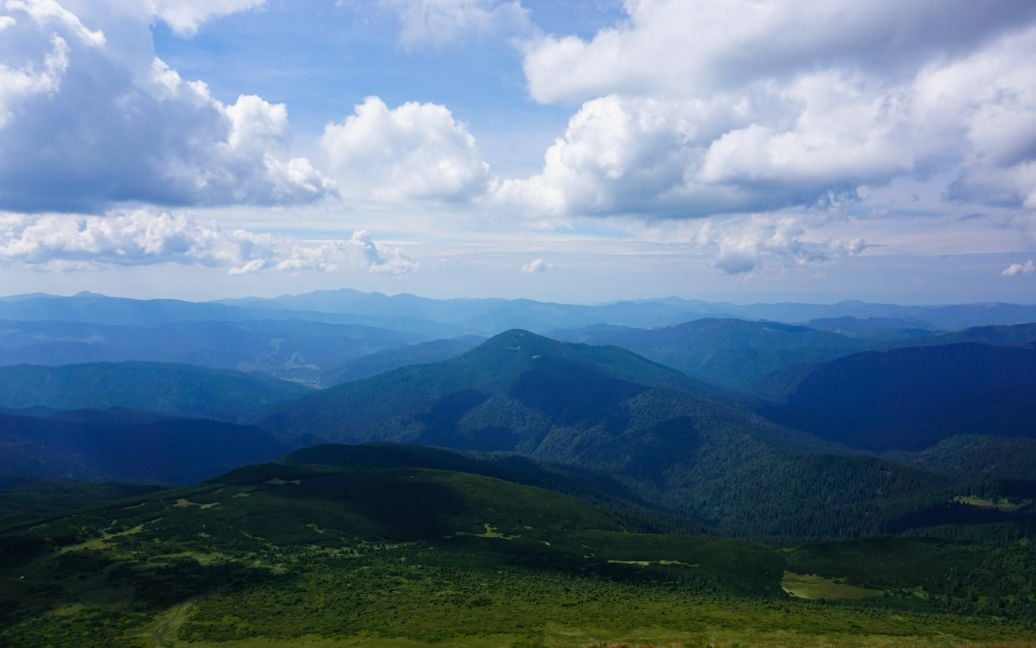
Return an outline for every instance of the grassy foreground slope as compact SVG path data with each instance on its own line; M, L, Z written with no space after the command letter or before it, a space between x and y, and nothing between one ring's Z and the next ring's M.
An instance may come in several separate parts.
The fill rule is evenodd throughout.
M1036 632L1022 617L953 615L936 607L899 606L891 617L879 599L854 603L793 600L780 589L788 561L784 553L755 544L722 538L634 533L609 512L557 493L469 473L385 465L355 467L267 464L242 469L194 487L147 494L0 531L0 646L275 646L304 641L314 646L592 646L613 644L822 646L923 645L1032 645Z

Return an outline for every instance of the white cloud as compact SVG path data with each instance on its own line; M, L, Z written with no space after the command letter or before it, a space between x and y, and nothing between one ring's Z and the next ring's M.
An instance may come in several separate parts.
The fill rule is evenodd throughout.
M68 46L65 40L55 34L50 41L50 51L45 54L41 65L36 69L31 66L23 68L11 68L0 63L0 129L12 119L14 107L34 95L51 95L59 89L62 77L68 66Z
M0 263L19 263L31 267L55 271L92 269L115 266L129 267L172 263L181 265L226 268L232 275L271 269L290 272L357 269L400 274L416 266L400 249L381 246L372 241L366 232L356 230L350 239L309 242L236 228L226 229L217 224L184 216L141 209L111 213L101 216L61 215L32 216L11 214L0 215Z
M395 14L400 22L399 41L404 47L412 48L421 47L439 48L461 41L500 35L507 36L527 34L534 29L527 12L518 1L479 0L379 0L379 5Z
M88 29L76 15L66 9L55 0L7 0L5 6L8 11L25 13L41 28L59 27L70 33L79 40L90 45L98 47L103 46L106 41L103 31Z
M474 137L457 121L446 107L436 104L409 102L391 110L379 97L367 97L344 122L327 124L321 141L324 152L345 196L392 202L410 200L461 201L482 193L490 178L488 164L481 160Z
M565 131L546 152L541 172L530 177L496 183L492 200L555 216L608 215L673 218L770 211L855 199L860 185L879 186L898 178L926 178L952 171L945 193L953 199L971 204L1036 208L1036 25L1036 3L1006 2L995 13L968 2L952 1L957 13L941 2L887 3L827 2L701 2L642 0L626 4L631 19L586 41L573 37L544 39L526 52L525 67L531 94L541 101L584 100Z
M732 97L723 94L704 100L663 100L610 96L587 102L571 119L565 132L546 152L542 172L529 178L506 180L494 186L493 199L556 215L638 215L644 217L697 217L721 213L769 210L827 200L830 194L853 190L860 183L884 180L913 167L913 157L899 147L904 143L900 124L880 121L886 109L859 97L850 86L830 88L823 93L809 93L826 80L808 78L789 88L772 88L752 96ZM819 104L837 104L839 114L819 115L823 108Z
M541 102L582 101L609 94L685 97L702 96L762 78L782 79L808 69L836 67L874 68L884 73L906 70L931 56L958 53L985 42L989 37L1029 22L1036 13L1036 6L1025 0L1005 0L994 9L968 0L917 0L908 3L860 2L853 0L731 0L723 3L710 0L626 0L627 21L600 31L589 41L573 36L543 38L526 49L524 65L532 96Z
M543 258L537 258L525 264L521 268L521 272L529 274L542 273L554 267L554 265L545 261Z
M699 248L714 253L713 266L728 274L743 274L754 272L767 263L776 263L780 266L797 266L828 261L843 256L860 254L868 245L859 238L846 241L808 240L802 218L791 215L774 216L757 214L723 221L711 219L702 222L693 241Z
M267 0L150 0L155 15L170 26L173 31L182 36L189 37L194 35L202 24L214 19L240 12L255 9L264 6Z
M136 3L90 4L82 20L53 1L8 2L6 7L30 16L5 30L5 41L0 44L0 208L24 211L98 211L116 203L137 202L178 205L287 204L316 201L334 193L333 184L305 158L291 157L286 107L246 95L228 106L213 97L204 83L186 80L155 56L149 29L150 11Z
M400 249L381 246L374 243L366 231L356 229L349 240L327 242L314 246L293 246L290 256L276 263L276 269L285 271L316 270L331 271L343 266L361 267L373 272L382 272L394 274L404 274L416 268L417 264Z
M1036 262L1029 260L1023 263L1013 263L1006 267L1001 273L1002 276L1007 277L1013 277L1036 272Z
M0 32L7 28L14 26L17 22L12 16L0 15Z

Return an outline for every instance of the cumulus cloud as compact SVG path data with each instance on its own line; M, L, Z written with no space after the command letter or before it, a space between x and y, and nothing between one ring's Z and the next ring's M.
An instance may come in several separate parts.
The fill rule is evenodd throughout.
M771 210L793 205L808 204L855 189L860 183L882 181L912 168L915 158L900 148L908 137L900 120L882 121L889 108L862 96L859 90L834 78L807 78L792 86L734 100L722 95L700 100L675 101L611 96L589 101L570 119L566 132L546 151L543 170L530 178L506 180L495 186L494 199L507 203L517 203L546 213L594 215L631 214L649 217L695 217L721 213ZM838 113L820 115L826 108Z
M521 272L528 274L542 273L555 267L541 258L537 258L525 264L521 268Z
M333 184L305 158L291 156L286 107L245 95L229 106L214 98L204 83L182 79L178 73L155 56L148 25L153 13L139 3L86 4L82 16L74 15L52 0L8 1L6 7L17 18L0 43L0 208L24 211L98 211L118 202L142 202L173 205L286 204L316 201L334 193Z
M517 1L481 0L379 0L378 5L396 15L400 24L399 43L408 48L426 47L439 48L464 40L502 35L507 36L526 34L534 29L526 9Z
M543 213L561 215L631 215L672 218L769 211L855 199L860 185L878 186L899 177L925 178L948 172L955 178L944 192L952 199L976 204L1036 208L1036 87L1031 72L1036 66L1036 4L1006 1L993 12L964 1L894 3L752 1L724 3L642 0L625 4L630 20L588 39L545 37L525 51L525 68L531 95L542 102L583 101L562 135L546 151L542 171L530 177L506 180L494 185L493 199Z
M732 88L760 78L781 79L796 75L803 70L846 66L880 71L882 75L922 63L930 57L966 51L994 36L1029 22L1036 14L1036 6L1025 0L1003 0L994 9L966 0L917 0L909 3L859 2L852 0L737 0L719 3L708 0L628 0L624 5L629 19L614 27L603 29L588 41L576 36L546 37L528 46L523 63L532 96L542 102L581 101L609 94L695 96Z
M482 193L490 179L489 167L480 157L475 139L444 105L410 102L391 109L378 97L367 97L344 122L327 124L321 142L330 167L334 171L344 195L383 201L425 200L461 201Z
M826 262L840 257L856 255L864 251L868 245L861 239L852 239L847 241L809 240L801 217L790 215L772 216L757 214L723 221L707 220L702 222L693 241L700 249L712 252L714 256L713 266L726 273L736 275L754 272L766 264L775 263L780 266L800 266L808 264Z
M1006 267L1001 273L1002 276L1007 277L1013 277L1036 272L1036 262L1029 260L1023 263L1013 263Z
M412 269L415 263L399 249L377 245L364 231L355 231L350 239L309 242L241 229L226 229L215 223L196 220L187 216L144 210L132 210L99 216L65 215L30 216L15 214L0 214L0 263L19 263L30 267L56 271L151 265L167 263L227 269L233 275L272 269L289 272L361 269L376 272L404 273Z

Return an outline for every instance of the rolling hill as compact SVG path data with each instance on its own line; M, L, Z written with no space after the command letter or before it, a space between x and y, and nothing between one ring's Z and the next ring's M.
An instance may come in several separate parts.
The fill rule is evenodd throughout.
M992 552L971 544L932 553L892 581L857 586L839 582L837 576L861 577L855 545L818 545L781 551L747 542L714 537L645 533L626 528L611 512L554 492L466 472L399 465L393 457L412 463L413 454L378 451L352 457L354 465L266 464L239 469L197 486L143 494L0 530L0 643L22 647L157 644L469 645L582 647L589 642L674 644L705 635L713 643L769 643L776 636L791 646L859 645L860 640L894 646L977 645L1031 641L1033 604L1025 599L989 608L971 603L971 594L1000 595L1005 589L985 571L1031 562L1031 549ZM809 594L788 595L789 585L804 576L786 571L793 567L831 576L814 578L835 601L801 600ZM907 561L926 546L903 539L886 558ZM942 569L949 564L964 588L946 591ZM1026 593L1032 587L1031 571L1019 571L1011 585ZM921 599L912 593L918 586L939 595Z

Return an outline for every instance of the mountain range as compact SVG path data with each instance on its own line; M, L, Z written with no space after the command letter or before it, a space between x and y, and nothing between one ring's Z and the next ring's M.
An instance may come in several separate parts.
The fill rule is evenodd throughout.
M746 306L667 299L583 307L518 300L445 300L334 291L293 297L201 303L116 299L95 295L0 298L0 374L0 645L255 645L346 640L354 645L550 645L732 643L808 645L936 645L998 641L1032 642L1036 613L1036 328L1022 306L894 307L848 302L827 306L784 304Z

